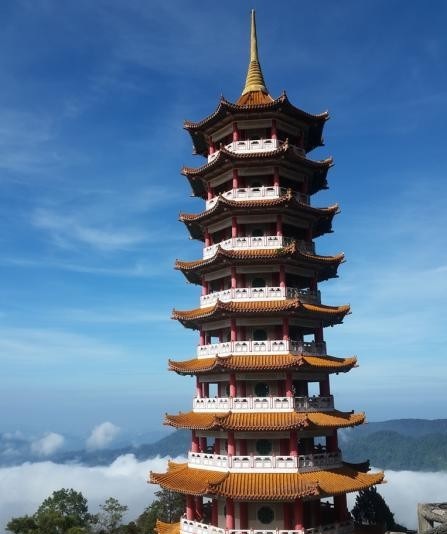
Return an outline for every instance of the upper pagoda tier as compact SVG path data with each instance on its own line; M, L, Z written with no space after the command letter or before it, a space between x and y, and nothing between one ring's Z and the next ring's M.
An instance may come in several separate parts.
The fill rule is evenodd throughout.
M204 232L209 225L218 223L223 220L228 220L229 215L245 215L249 212L251 217L261 214L280 215L284 215L284 222L302 229L304 225L311 228L311 235L312 239L332 231L332 219L340 211L337 204L324 208L317 208L301 202L291 190L287 190L276 198L261 200L231 200L219 195L212 208L198 214L181 213L179 219L187 226L192 238L204 241Z
M186 261L176 260L175 268L181 271L190 283L201 284L201 277L207 273L226 266L267 265L286 265L298 268L303 272L303 276L315 276L319 282L336 277L338 267L344 260L344 253L333 256L318 256L301 246L302 243L294 242L281 248L261 249L250 248L246 249L228 249L218 244L213 254L201 260Z
M278 166L279 174L290 175L289 183L292 187L294 181L298 184L305 179L308 184L308 194L313 194L327 187L327 174L329 169L333 164L333 158L316 161L308 159L298 150L288 142L276 144L277 148L266 151L255 150L238 152L224 147L214 154L210 161L200 167L183 167L181 173L187 177L191 185L194 195L206 199L208 185L214 178L222 176L241 165L245 168L257 167L261 164L265 168Z
M339 358L328 356L310 356L287 354L256 354L239 356L233 355L220 357L216 356L211 358L201 359L195 358L191 360L183 361L177 361L169 360L169 369L181 375L197 375L228 371L250 372L255 373L269 371L283 371L287 370L300 371L304 373L323 371L329 373L334 373L347 372L357 365L357 360L355 357L343 358Z

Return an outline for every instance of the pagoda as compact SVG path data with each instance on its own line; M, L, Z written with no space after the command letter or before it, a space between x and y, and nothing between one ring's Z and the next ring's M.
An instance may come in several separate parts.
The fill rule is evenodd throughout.
M312 115L292 105L285 93L274 100L267 90L258 57L255 14L251 15L250 60L244 89L235 104L222 97L215 112L199 122L186 122L184 126L191 136L195 153L207 159L200 168L182 168L195 196L204 199L204 212L180 215L192 238L204 242L203 258L193 261L176 261L176 266L189 282L202 287L199 307L185 311L173 310L173 318L198 333L199 341L195 358L185 361L169 361L169 368L178 374L195 376L195 391L191 411L166 416L165 424L191 432L191 444L186 463L169 462L167 473L150 473L151 482L186 496L186 511L178 524L157 523L158 534L256 534L351 533L353 529L345 495L383 482L383 473L369 473L369 463L355 464L344 463L337 439L338 429L363 424L365 414L336 410L330 386L330 375L349 371L356 366L356 358L328 356L323 328L340 324L349 312L349 305L334 306L322 304L318 283L335 277L344 255L323 256L316 253L314 240L330 231L339 206L313 207L311 197L327 186L327 174L333 159L313 161L306 154L322 144L322 132L329 113Z

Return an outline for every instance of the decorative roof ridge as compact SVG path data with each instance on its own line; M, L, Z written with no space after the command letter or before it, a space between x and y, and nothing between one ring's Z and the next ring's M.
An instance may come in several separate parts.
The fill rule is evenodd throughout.
M223 157L234 161L241 160L261 158L266 159L277 156L281 154L292 155L299 160L312 167L332 167L334 163L333 157L330 156L322 160L313 160L299 154L295 151L293 145L290 144L286 141L276 149L269 151L264 151L244 153L236 152L227 149L223 146L217 151L217 155L210 161L199 167L189 167L183 166L180 171L182 175L187 176L196 174L196 175L216 166Z
M318 114L311 114L293 105L290 101L285 91L278 97L267 103L252 105L241 105L226 99L222 94L215 111L200 121L196 122L187 120L184 120L183 128L187 130L194 130L198 129L211 121L221 113L227 110L235 112L243 112L248 110L255 111L267 111L271 109L274 110L277 106L286 105L297 113L309 119L325 122L329 119L329 114L328 109Z
M272 258L277 258L280 256L294 255L295 254L324 263L325 262L338 262L340 263L344 261L345 254L342 252L334 256L322 256L316 255L299 250L295 242L290 245L278 249L266 250L267 253L270 252ZM175 264L175 269L181 269L180 264L183 264L185 269L187 264L191 265L190 269L200 265L201 266L210 265L221 256L230 259L240 259L240 255L241 251L231 250L224 249L218 244L215 254L209 258L198 260L194 260L190 262L176 259ZM259 259L259 255L252 254L252 259ZM245 259L251 259L249 253ZM244 252L254 252L249 250ZM272 255L272 250L276 253ZM265 255L267 258L268 254Z
M298 199L289 187L286 192L282 194L277 198L238 200L228 199L221 193L217 196L217 200L211 208L196 214L180 212L179 219L182 222L193 221L211 215L219 210L220 206L225 206L242 209L247 207L280 206L292 202L307 211L318 213L338 214L340 211L338 203L325 207L320 207L312 206Z

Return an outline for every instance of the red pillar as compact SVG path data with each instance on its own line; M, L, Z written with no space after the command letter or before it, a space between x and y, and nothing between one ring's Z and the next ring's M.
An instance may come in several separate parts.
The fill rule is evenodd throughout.
M237 222L237 218L236 217L232 217L231 222L232 220L231 234L232 238L236 238L238 234Z
M322 343L324 340L323 327L321 326L315 330L315 342L318 343Z
M272 121L271 134L271 138L273 139L277 139L277 130L276 121L274 118Z
M207 449L207 438L205 437L201 437L200 440L200 449L202 453L205 453Z
M230 322L230 339L232 342L237 341L237 328L236 321L233 317Z
M239 528L242 529L248 529L248 503L244 502L240 502L239 505L239 518L240 524Z
M277 187L281 186L280 185L280 180L278 167L274 167L273 181L273 185Z
M289 397L293 397L293 390L292 373L289 371L287 371L286 374L286 396Z
M303 502L301 499L297 499L294 503L293 508L293 522L294 524L293 529L296 530L300 530L304 528L303 521Z
M211 510L211 524L215 526L219 525L218 524L218 503L217 499L213 499L212 501Z
M292 503L287 502L283 503L283 510L284 522L283 529L286 530L291 530L293 525L293 513L292 509L291 504Z
M209 140L209 155L212 155L215 151L215 145L212 139L212 137L210 137Z
M203 330L200 330L199 339L199 345L202 346L206 344L205 339L205 334Z
M199 445L199 439L194 430L192 430L192 434L191 449L192 452L198 453L200 448Z
M335 514L337 521L341 522L346 520L348 516L347 513L348 513L347 508L347 501L346 494L344 494L340 495L334 496L334 502Z
M235 397L237 396L236 379L235 373L230 373L229 394L230 397Z
M201 384L197 375L196 378L196 396L197 398L201 398L202 390Z
M319 388L320 396L330 396L330 387L329 376L327 376L327 377L319 382Z
M231 269L231 288L234 289L237 287L237 278L236 267L232 266Z
M203 520L203 500L202 496L196 496L195 499L195 513L197 520L197 521L202 522Z
M220 454L220 438L215 438L214 447L214 454Z
M278 236L282 236L283 234L283 228L282 219L282 215L278 214L277 216L276 225L276 235Z
M244 381L245 382L240 382L240 396L242 397L246 397L246 382Z
M230 529L231 530L235 528L234 506L234 502L233 499L227 498L226 501L226 529Z
M227 452L228 456L234 456L235 454L235 443L234 432L228 432L227 445Z
M239 177L238 170L236 167L234 170L233 168L232 179L232 188L234 189L238 189L239 187Z
M203 382L202 385L202 396L206 398L209 398L209 383L207 382Z
M233 142L235 142L239 140L239 132L237 122L233 122Z
M284 317L283 320L283 340L289 340L289 321L287 317Z
M209 230L205 230L204 234L205 246L206 247L210 246L211 244L211 237L208 231Z
M279 281L280 287L284 289L286 286L286 280L285 267L284 265L280 265L279 277L280 283Z
M289 444L289 451L290 456L298 456L298 446L297 441L298 443L298 437L297 432L296 430L292 430L290 431Z
M247 442L245 439L241 439L240 441L239 439L239 454L242 455L247 455Z
M187 519L193 521L194 519L194 497L191 495L187 495L186 498L186 513Z
M213 189L209 183L208 182L207 191L207 200L211 200L213 198L214 194Z
M337 432L338 431L334 430L332 435L326 436L326 446L327 452L337 452L338 450L338 439Z

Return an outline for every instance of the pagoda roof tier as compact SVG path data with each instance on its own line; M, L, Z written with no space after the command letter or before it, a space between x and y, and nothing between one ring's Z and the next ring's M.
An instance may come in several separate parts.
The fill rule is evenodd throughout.
M356 470L344 463L341 467L303 473L251 473L217 472L188 467L186 463L169 462L167 473L150 473L150 482L161 486L166 489L184 494L203 496L207 495L227 497L242 501L293 501L297 499L314 496L325 497L359 491L383 482L384 472L369 474ZM170 534L166 531L162 534Z
M157 519L156 522L154 530L157 534L179 534L180 532L180 522L172 523L167 523Z
M236 166L241 163L245 165L256 165L261 162L264 165L287 165L294 170L298 168L306 169L310 175L309 193L312 194L327 186L326 178L328 170L333 165L333 158L317 161L311 160L303 156L294 146L284 142L279 148L269 151L240 153L231 151L224 147L219 150L211 161L198 168L183 167L181 173L187 177L196 196L206 198L206 189L204 181L212 179L215 175L220 174Z
M219 195L216 202L212 208L197 214L193 214L181 213L179 219L186 224L192 238L204 241L204 226L218 221L231 215L241 214L246 215L249 209L251 214L265 214L267 209L270 214L287 214L289 218L296 219L310 223L312 228L312 237L315 238L331 231L333 217L339 212L339 208L337 204L324 208L316 208L299 201L294 193L289 190L278 198L259 200L253 200L239 201L228 199L221 195Z
M292 299L273 301L234 301L224 302L219 300L212 306L182 311L173 309L172 318L180 321L184 326L197 329L203 323L208 321L230 316L245 316L255 314L258 318L259 316L286 315L289 317L300 317L308 319L317 318L322 324L322 326L329 326L341 323L344 317L350 310L349 305L335 306L330 306L310 304L303 302L298 299Z
M286 121L297 127L307 127L309 133L304 151L308 152L317 147L323 145L322 136L324 125L330 116L327 111L316 115L308 113L294 106L289 100L285 91L276 99L260 91L252 91L240 97L235 104L222 97L214 112L199 122L185 121L183 126L189 133L192 139L195 153L207 156L208 140L215 130L240 119L244 120L264 118L281 119Z
M254 432L283 431L298 429L322 429L345 428L359 425L365 422L365 413L342 412L335 410L330 412L250 412L203 413L197 412L181 412L177 415L166 414L164 424L180 429L224 431L250 431Z
M169 369L182 375L196 375L219 371L238 371L245 372L278 371L289 369L306 372L313 370L331 372L347 372L357 365L357 357L341 358L337 358L329 356L310 356L286 354L285 355L271 354L261 354L259 355L249 355L237 356L233 355L222 357L217 356L211 358L199 359L197 358L185 361L177 361L169 360Z
M310 269L317 274L317 278L319 282L337 276L337 269L341 262L344 261L344 254L341 253L335 256L319 256L301 251L296 243L292 244L282 248L272 249L228 250L218 246L215 254L209 258L200 260L188 261L175 260L175 268L182 271L184 275L191 283L200 284L202 275L206 273L222 267L224 265L234 266L245 265L255 265L275 263L306 267Z

